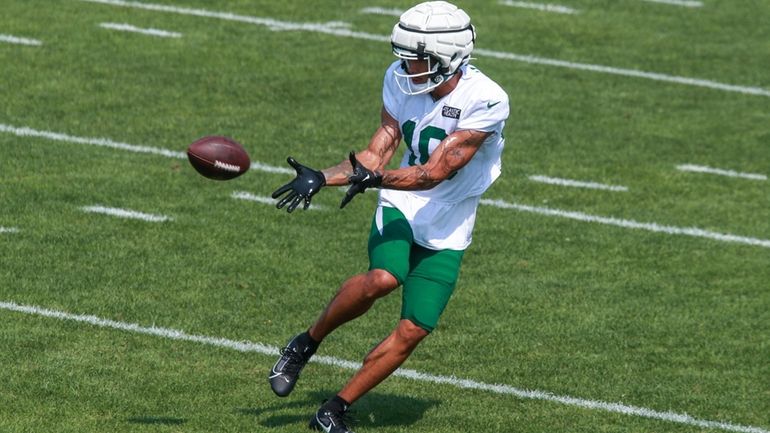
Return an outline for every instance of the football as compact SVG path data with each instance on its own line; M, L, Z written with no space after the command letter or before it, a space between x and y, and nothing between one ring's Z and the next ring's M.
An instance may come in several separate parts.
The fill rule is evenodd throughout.
M230 138L222 136L207 136L197 140L188 146L187 153L188 159L197 172L208 178L218 180L228 180L239 176L247 171L251 165L249 156L241 144Z

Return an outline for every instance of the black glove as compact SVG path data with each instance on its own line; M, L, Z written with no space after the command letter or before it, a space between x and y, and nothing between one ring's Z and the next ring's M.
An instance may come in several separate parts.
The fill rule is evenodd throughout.
M352 199L356 195L363 192L368 188L375 188L381 186L383 174L379 172L370 170L358 162L353 151L349 153L350 162L353 168L353 174L347 178L351 184L346 193L340 205L340 208L344 208Z
M312 196L316 194L326 183L326 179L322 172L305 166L299 163L291 157L287 157L287 161L296 171L296 177L290 182L282 186L272 193L272 198L277 198L288 191L290 192L275 205L279 210L288 204L287 210L290 214L303 200L305 210L309 207Z

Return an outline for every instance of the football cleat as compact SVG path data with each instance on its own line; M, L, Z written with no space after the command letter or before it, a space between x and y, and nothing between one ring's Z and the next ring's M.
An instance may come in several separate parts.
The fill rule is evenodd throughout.
M309 424L309 428L318 431L322 431L326 433L354 433L346 425L345 416L347 412L344 410L337 411L324 404L316 413L311 420Z
M300 335L296 336L283 348L280 351L281 356L272 368L269 375L269 379L273 392L280 397L288 396L292 391L299 377L299 374L315 351L310 347L303 347L299 341Z

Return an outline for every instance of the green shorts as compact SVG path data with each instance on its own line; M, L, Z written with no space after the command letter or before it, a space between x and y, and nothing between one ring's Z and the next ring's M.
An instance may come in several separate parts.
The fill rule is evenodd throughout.
M402 213L398 209L387 207L378 207L373 220L368 247L370 265L368 270L381 269L388 271L403 285L401 319L407 319L429 332L434 329L451 296L456 284L464 251L460 250L431 250L414 243L411 227Z

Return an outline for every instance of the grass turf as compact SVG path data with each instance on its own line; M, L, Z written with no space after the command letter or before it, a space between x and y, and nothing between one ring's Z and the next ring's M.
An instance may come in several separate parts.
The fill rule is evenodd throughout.
M605 226L483 206L456 293L437 330L404 366L421 371L691 415L700 418L769 429L770 253L766 248ZM257 171L226 183L203 180L183 160L0 133L0 227L19 227L19 233L0 233L0 300L277 346L310 323L344 277L366 269L365 246L375 194L361 196L343 211L335 210L342 193L330 188L315 199L328 210L287 215L265 205L231 199L233 190L266 196L289 177ZM288 154L316 168L333 164L364 145L377 125L382 72L392 59L387 44L306 32L278 31L247 24L74 1L56 2L5 2L0 33L43 40L40 48L0 43L1 124L180 150L201 135L226 134L243 142L254 160L280 167ZM691 163L767 174L768 98L668 83L479 57L474 63L508 90L512 102L503 175L486 196L507 201L766 239L770 236L768 182L678 172L676 164ZM311 363L295 395L282 401L271 395L264 378L273 358L5 311L1 313L0 431L298 431L321 400L338 390L351 372ZM574 2L582 12L576 17L513 9L492 3L464 5L478 26L480 48L715 80L732 84L768 87L767 5L756 2L709 2L695 10L638 2ZM702 431L700 427L393 378L356 404L357 431ZM187 1L169 4L300 22L348 21L354 30L386 35L396 18L361 14L365 2L304 2ZM380 301L369 314L327 339L321 353L356 361L393 327L400 307L397 294ZM157 224L84 213L80 207L97 204L168 215L175 220ZM625 185L628 193L565 188L529 182L532 174ZM161 39L99 28L100 22L122 22L183 33L181 39Z

